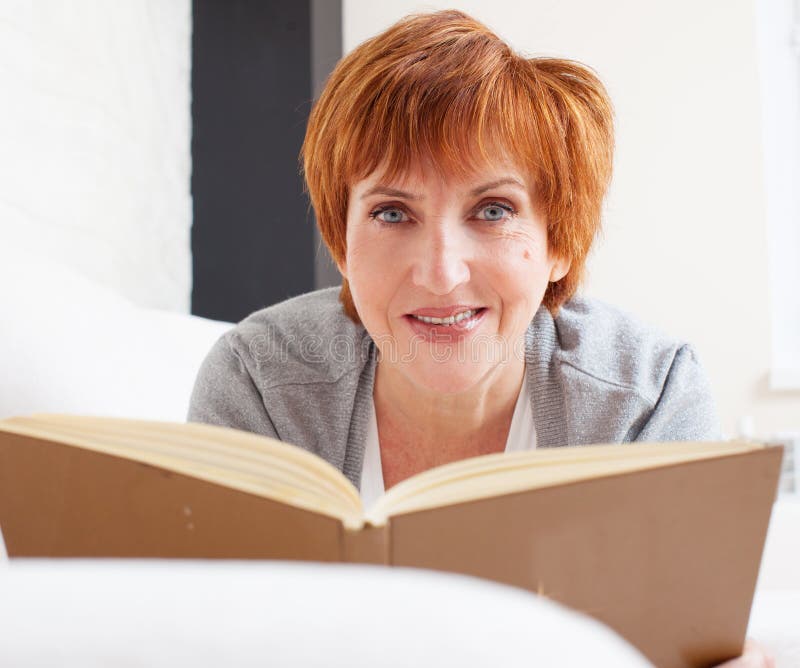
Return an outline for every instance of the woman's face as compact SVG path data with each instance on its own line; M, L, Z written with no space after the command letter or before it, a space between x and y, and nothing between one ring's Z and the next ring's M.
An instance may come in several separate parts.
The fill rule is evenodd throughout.
M542 299L548 283L565 276L570 262L549 255L545 220L537 215L530 190L520 171L507 163L497 162L466 178L444 177L423 163L391 182L376 171L350 188L346 235L347 249L345 263L338 268L349 282L353 300L364 325L381 353L379 364L392 372L399 372L420 389L448 393L465 392L505 364L522 365L524 334ZM454 322L427 322L418 317L453 317Z

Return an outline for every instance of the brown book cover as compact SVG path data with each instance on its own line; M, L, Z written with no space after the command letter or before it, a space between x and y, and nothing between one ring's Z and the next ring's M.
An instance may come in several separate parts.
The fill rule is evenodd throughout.
M602 621L628 639L658 666L712 666L741 653L781 463L781 447L747 443L592 446L477 458L426 472L391 489L378 509L364 513L344 476L312 455L276 441L219 428L56 416L0 421L0 523L9 556L88 557L263 558L372 563L426 568L469 574L529 589ZM263 458L265 482L250 474Z

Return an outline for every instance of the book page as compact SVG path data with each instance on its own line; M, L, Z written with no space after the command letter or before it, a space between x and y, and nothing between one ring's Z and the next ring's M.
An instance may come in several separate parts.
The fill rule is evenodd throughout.
M723 442L661 443L639 443L612 445L576 446L516 453L504 453L472 458L438 467L412 477L393 487L366 512L366 521L376 525L383 525L390 516L414 511L527 490L658 467L763 449L763 444L740 441Z
M299 448L262 436L209 425L169 423L60 415L40 415L0 421L0 429L115 455L158 466L292 505L336 517L350 524L359 524L362 513L358 492L342 474L322 459Z
M210 480L211 476L189 474L97 450L21 434L7 432L0 434L0 522L10 557L104 557L308 559L318 561L337 561L341 559L342 519Z

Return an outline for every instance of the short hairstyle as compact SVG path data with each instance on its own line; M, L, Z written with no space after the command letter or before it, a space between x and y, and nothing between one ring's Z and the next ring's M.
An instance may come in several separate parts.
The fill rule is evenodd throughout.
M553 313L575 293L582 279L589 250L600 229L602 203L610 181L613 155L613 110L603 84L589 68L574 61L552 58L524 58L482 24L459 10L409 16L354 49L338 63L311 112L301 156L308 191L322 238L337 264L345 262L348 197L350 186L381 167L389 178L401 174L423 157L444 173L464 173L491 159L488 148L499 146L526 174L533 187L532 199L546 222L550 252L571 260L571 268L561 280L548 284L542 303ZM345 278L339 295L345 311L354 322L361 323Z

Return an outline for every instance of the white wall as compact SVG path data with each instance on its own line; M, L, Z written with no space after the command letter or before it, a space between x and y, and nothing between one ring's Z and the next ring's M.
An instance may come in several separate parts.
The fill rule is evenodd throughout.
M800 0L758 0L758 42L761 89L763 143L770 278L772 349L770 385L773 389L800 389L800 300L797 295L800 284L800 174Z
M130 298L137 304L185 312L189 310L191 282L190 229L190 59L191 7L189 0L144 0L117 2L82 0L78 2L6 0L0 7L0 243L28 249L72 266L89 278Z
M618 139L614 181L608 203L604 234L591 261L587 293L618 305L667 331L694 343L710 375L725 431L736 434L740 416L753 415L757 435L769 436L778 431L800 428L800 392L769 392L770 347L767 248L756 43L755 0L641 2L637 0L571 0L524 2L509 0L484 0L417 3L409 0L378 3L368 0L344 0L344 46L346 51L410 12L456 7L487 23L519 50L531 55L551 55L577 59L595 68L606 83L616 106Z

